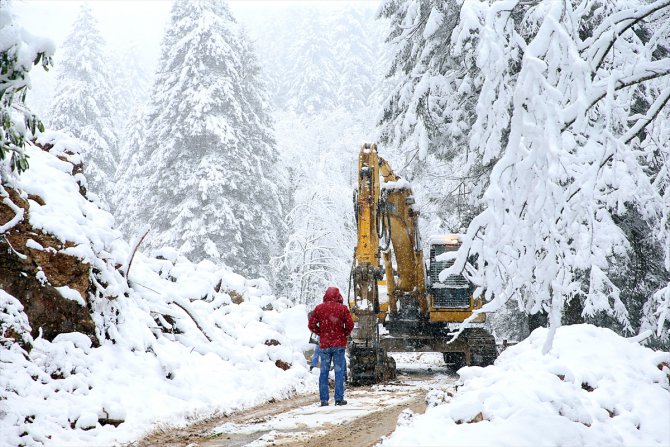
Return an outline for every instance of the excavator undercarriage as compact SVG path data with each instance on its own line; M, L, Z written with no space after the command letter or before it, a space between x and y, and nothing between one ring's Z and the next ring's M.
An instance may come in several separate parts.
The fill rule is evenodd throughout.
M415 207L410 184L395 174L388 163L378 155L376 145L364 144L359 153L358 188L353 194L358 238L352 271L353 297L349 297L349 302L356 324L349 346L350 366L350 382L354 385L364 385L382 382L395 378L395 362L388 352L442 352L446 363L456 368L468 365L486 366L493 363L497 355L495 340L485 326L485 314L477 312L481 305L481 298L473 296L474 286L461 274L452 274L442 278L440 273L454 264L455 254L461 244L457 234L431 237L429 267L425 266L418 226L418 211ZM462 322L469 321L463 330Z
M371 311L359 311L357 318L357 323L354 336L349 344L350 382L353 386L369 385L394 379L396 375L395 359L387 355L387 350L379 344L380 339L377 315Z

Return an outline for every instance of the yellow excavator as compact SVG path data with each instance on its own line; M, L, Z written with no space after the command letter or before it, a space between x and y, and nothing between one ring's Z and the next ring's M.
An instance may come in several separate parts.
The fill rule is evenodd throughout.
M482 305L480 297L473 297L474 286L462 275L450 275L440 280L440 272L452 265L455 260L448 253L459 249L461 242L458 234L434 236L430 239L429 265L426 269L418 226L418 214L409 182L395 174L387 161L380 157L375 144L364 144L360 150L358 164L358 185L354 193L354 208L358 235L352 268L353 295L347 298L356 323L349 345L350 367L350 383L355 386L378 383L395 378L395 362L388 352L442 352L446 363L458 368L467 365L486 366L493 363L497 355L495 340L485 325L485 314L478 314L459 335L454 337L462 322Z

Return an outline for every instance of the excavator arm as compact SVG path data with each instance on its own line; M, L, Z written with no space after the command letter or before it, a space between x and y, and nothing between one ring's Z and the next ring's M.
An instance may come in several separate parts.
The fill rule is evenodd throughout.
M426 294L426 275L418 225L419 212L415 209L413 194L410 184L395 174L387 161L380 157L380 172L384 180L379 208L383 214L378 221L387 224L386 237L390 238L391 246L383 252L386 275L387 293L391 318L398 318L398 303L403 316L410 318L425 320L429 318ZM395 255L397 278L393 269L392 254Z
M389 310L394 317L398 311L398 303L416 318L428 318L428 304L426 298L425 269L418 228L418 212L414 207L414 201L410 184L395 174L388 162L379 156L376 145L364 144L360 150L358 166L358 187L355 194L355 210L357 226L357 241L353 271L354 283L354 309L361 310L369 308L375 312L379 312L378 282L385 274L389 306ZM382 255L384 260L382 269L380 261ZM385 179L382 185L380 178Z
M360 149L358 167L358 187L355 194L355 212L358 238L355 250L355 256L353 272L354 292L355 301L353 306L354 314L358 315L365 310L373 310L376 314L379 310L379 299L377 281L381 279L382 273L380 266L380 239L377 229L377 222L379 211L380 190L379 171L379 159L375 145L366 144Z

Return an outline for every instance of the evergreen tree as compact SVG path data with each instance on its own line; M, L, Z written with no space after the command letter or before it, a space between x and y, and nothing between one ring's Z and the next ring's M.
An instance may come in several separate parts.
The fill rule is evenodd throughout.
M146 136L146 117L144 108L138 108L128 121L123 133L124 137L121 147L121 156L115 176L115 189L113 197L115 216L120 229L128 238L136 236L132 231L138 231L135 215L136 211L132 198L133 194L138 194L143 189L141 184L144 179L142 175L141 165L147 161L141 158L151 155L142 150Z
M561 319L566 303L580 302L582 317L593 318L603 311L613 317L624 331L633 332L639 325L631 321L631 310L625 304L636 298L623 296L617 277L635 257L634 252L653 254L657 247L669 247L668 214L666 168L649 163L668 151L660 137L664 131L670 92L667 88L668 66L668 30L659 23L666 23L670 16L669 2L607 2L592 0L575 7L567 2L512 3L511 9L498 2L462 3L458 23L451 32L449 49L455 58L469 47L479 70L480 87L476 94L476 117L469 135L469 147L483 163L493 163L489 183L482 197L486 207L471 222L454 270L460 268L468 255L477 254L478 277L495 309L511 298L519 300L530 313L547 312L553 333ZM654 319L658 337L667 338L668 309L668 249L661 254L647 259L648 264L664 267L651 269L645 280L649 288L642 312L647 325ZM642 229L654 239L645 241L634 234ZM551 334L544 349L551 347Z
M288 57L292 63L286 75L288 81L285 108L296 112L313 114L333 109L336 104L338 67L333 50L333 44L324 21L324 17L311 7L301 11L296 29L300 30L292 46L288 51Z
M131 232L136 232L139 224L148 223L152 228L146 241L150 247L174 246L194 260L208 259L224 263L246 275L265 273L270 256L277 253L281 234L282 205L280 198L284 192L275 169L277 154L271 132L272 124L266 109L267 102L255 58L226 4L215 0L177 0L171 11L170 23L163 40L161 57L147 117L146 137L136 160L136 171L130 174L137 179L125 223Z
M377 63L377 56L380 45L376 33L377 29L372 10L368 8L350 7L343 10L333 16L332 23L328 28L332 30L333 53L338 65L337 105L350 112L363 112L365 108L370 107L377 109L378 105L369 104L369 98L381 76L382 70Z
M120 158L123 157L124 143L127 139L126 130L134 129L134 125L130 122L140 113L139 109L146 107L151 87L151 79L144 62L140 58L140 51L137 43L133 41L119 54L115 54L113 59L112 70L114 82L113 86L114 112L115 123L117 127L117 134L122 136L119 151Z
M288 99L289 82L288 75L291 64L287 51L293 44L300 29L295 9L287 7L258 19L259 24L257 28L262 30L262 34L256 37L255 44L262 71L261 75L264 83L268 89L271 110L284 110Z
M387 157L400 167L400 173L413 182L416 194L422 201L422 230L429 232L460 231L482 207L479 199L488 180L492 160L484 160L473 150L468 150L470 131L477 115L476 104L482 81L472 48L476 41L477 35L453 45L452 33L461 20L460 13L461 2L453 0L388 0L379 9L379 16L390 20L387 42L391 51L391 58L387 75L391 88L390 93L386 95L379 125L381 143L394 149L394 154ZM503 129L509 124L509 115L498 114L496 123Z
M134 211L132 207L126 206L130 194L142 188L138 185L142 178L138 176L140 161L140 150L144 143L146 128L146 111L151 83L145 68L139 57L137 44L133 42L121 56L115 76L121 81L116 83L116 122L120 127L119 134L123 136L121 140L119 162L115 177L114 209L117 220L121 225L121 230L125 232L129 230L124 223L132 219L131 215ZM136 235L127 234L128 238Z
M442 2L434 0L387 0L379 11L392 22L388 39L396 53L389 75L398 80L381 119L382 139L399 147L403 156L423 178L420 185L444 195L444 204L454 206L447 192L462 190L471 212L451 221L470 225L463 253L478 254L479 273L489 297L495 296L499 306L513 296L527 312L549 314L553 328L563 319L569 322L593 320L627 333L655 326L660 341L669 337L661 328L670 319L670 303L668 242L667 168L663 164L667 134L664 107L670 99L667 87L668 34L666 26L670 7L666 1L637 2L589 0L576 7L570 3L560 5L549 2Z
M0 0L0 120L2 127L0 134L0 180L6 181L12 170L20 173L28 168L28 161L24 151L25 143L39 131L45 130L42 123L25 105L27 92L30 87L30 71L33 65L39 65L48 70L54 50L53 46L49 41L36 38L25 32L16 23L10 0Z
M57 83L49 120L50 127L64 130L83 141L84 168L88 183L89 190L99 196L103 204L109 205L113 189L113 181L119 157L118 148L119 142L116 130L114 103L112 99L112 84L109 77L108 58L105 48L105 43L99 32L96 21L89 6L84 3L72 27L72 31L66 39L62 47L62 54L56 61L56 69Z
M380 48L379 33L380 25L373 20L373 8L357 5L344 7L334 4L317 7L294 6L280 9L266 18L257 42L272 96L272 102L276 109L311 115L330 111L337 107L341 107L348 111L360 112L367 107L367 99L375 89L377 81L383 70L377 62Z

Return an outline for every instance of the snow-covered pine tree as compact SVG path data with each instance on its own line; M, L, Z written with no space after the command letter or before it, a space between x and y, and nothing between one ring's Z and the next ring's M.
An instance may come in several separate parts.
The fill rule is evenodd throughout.
M145 160L140 160L141 155L148 156L149 154L139 152L144 143L146 128L146 113L151 85L150 77L139 57L139 51L136 43L132 42L120 57L121 62L116 71L116 77L122 81L115 84L116 91L117 123L123 126L118 134L122 135L119 151L119 161L115 177L116 186L113 198L114 202L115 216L121 225L121 230L127 233L129 229L125 223L133 220L134 208L127 206L128 198L133 192L142 189L138 184L142 178L138 175L139 167ZM127 234L128 238L136 235Z
M30 71L33 65L40 65L46 70L51 63L54 47L49 40L37 38L25 32L17 25L10 0L0 0L0 122L2 126L0 133L0 179L4 183L13 171L20 173L28 168L28 161L24 151L26 141L44 129L42 122L25 105L26 95L30 85Z
M552 258L575 288L555 300L556 305L568 298L571 322L584 317L604 322L603 312L615 315L606 325L619 330L637 331L654 326L658 330L670 316L668 241L667 171L663 164L667 103L667 63L668 57L667 0L652 3L596 0L563 5L560 23L552 25L550 2L446 2L410 0L388 0L379 11L393 23L388 40L395 46L395 58L390 74L399 81L385 108L381 129L383 140L399 146L411 164L425 159L417 194L438 191L447 207L454 207L443 187L454 188L456 182L469 197L466 203L474 213L454 221L468 223L478 213L491 219L485 226L480 219L470 238L473 243L488 227L504 229L515 244L497 234L475 249L487 265L497 295L505 291L519 301L517 306L534 312L549 310L542 298L558 289L552 284L537 292L536 268ZM527 113L537 123L535 152L550 151L546 166L533 175L518 168L539 168L525 152L519 150L519 141L528 152L528 128L511 119ZM540 192L536 185L547 181L565 195L542 201L548 213L545 230L530 207ZM587 221L597 222L619 238L598 241L594 254L584 256L577 243L596 227ZM504 188L494 170L492 179L499 184L489 186L489 175L500 158L513 151L518 159L496 167L506 178ZM563 248L551 247L565 230L554 225L569 221L572 230ZM601 188L578 205L586 179ZM553 140L546 137L551 120L557 119L568 110ZM596 161L583 154L596 154L613 145L622 146ZM625 172L629 175L626 189L611 180ZM527 77L535 68L545 76L519 82L524 70ZM568 217L555 215L580 208L587 213ZM529 54L536 54L544 64L533 68ZM555 110L536 116L552 101L556 101ZM530 249L527 242L540 236L539 248ZM589 165L598 166L588 174L575 175ZM532 95L540 102L527 99L532 85L539 85ZM509 203L519 201L515 219ZM516 218L524 220L527 225L524 235ZM525 97L519 109L514 96ZM523 267L528 276L521 275L514 269ZM661 331L656 334L667 341L667 334ZM557 171L566 174L549 180ZM495 266L489 256L498 257Z
M142 150L146 136L146 113L144 108L139 107L128 121L123 132L124 137L120 149L120 158L115 176L115 182L116 186L112 197L115 217L121 231L129 238L136 236L132 232L138 229L135 215L137 211L134 206L133 195L141 192L143 188L142 183L144 179L142 172L142 166L150 155Z
M151 78L145 62L140 57L140 50L137 42L133 41L121 52L115 55L112 70L115 81L113 87L115 122L118 128L117 132L121 137L120 154L119 158L123 157L123 143L127 139L125 134L126 130L135 128L130 121L134 119L140 111L137 110L145 107L148 100L151 87Z
M333 45L328 28L325 24L325 18L315 9L311 7L303 9L298 16L298 33L288 53L289 59L292 63L287 73L288 83L287 87L285 108L296 112L313 114L326 110L332 110L337 102L337 88L338 66L333 49Z
M454 47L451 33L460 21L460 2L455 0L388 0L379 8L379 17L389 19L389 30L386 40L392 55L387 75L392 90L386 95L379 123L380 142L395 152L388 157L397 166L400 174L413 181L414 190L421 201L422 229L426 231L458 231L469 223L477 210L481 210L479 199L487 182L490 165L467 149L470 129L477 115L475 105L482 81L472 48L477 36ZM499 127L505 129L510 119L506 113L498 116Z
M267 114L264 88L259 79L257 63L226 3L213 0L177 0L172 7L169 25L162 43L162 51L148 113L145 143L139 150L136 169L131 175L138 179L128 202L130 211L124 220L131 234L147 222L152 227L146 242L150 248L173 246L194 260L208 259L226 264L246 275L263 274L271 256L276 254L281 232L282 212L280 197L284 194L274 168L277 158L271 122Z
M337 106L341 107L350 112L358 113L365 112L370 105L368 100L384 70L376 64L380 41L376 41L376 23L374 19L374 10L358 6L345 8L333 16L332 23L328 28L332 30L333 53L338 64ZM376 112L378 107L374 107Z
M114 178L119 156L118 150L119 141L114 120L112 93L112 85L109 75L108 59L104 41L97 27L97 22L89 6L84 4L81 8L70 33L63 44L61 55L55 60L56 72L56 90L48 120L49 127L66 131L84 142L83 148L84 167L89 190L100 198L102 204L111 205L111 197L113 193Z
M626 331L634 330L619 287L613 282L615 259L630 257L632 239L619 224L633 210L649 230L654 240L650 246L669 247L667 181L667 168L652 169L649 161L667 153L667 142L657 139L665 129L666 105L670 100L670 59L668 55L670 1L642 2L589 0L576 6L568 2L463 2L459 22L451 36L453 48L460 49L475 41L474 53L483 81L476 108L479 112L470 135L470 145L484 161L496 160L484 198L487 208L473 219L453 270L461 269L468 255L477 254L478 275L494 308L513 298L530 312L547 311L553 330L559 325L565 302L579 298L586 318L606 311L615 317ZM667 338L669 266L667 247L664 251L663 269L646 299L644 315L655 317L657 336ZM511 117L508 136L497 120L509 113ZM544 349L551 347L551 335Z
M249 27L249 31L256 31L261 30L261 34L255 34L253 40L261 69L261 76L268 90L271 110L284 110L288 97L288 72L291 66L291 62L287 54L287 50L294 42L296 33L299 32L300 27L296 25L295 7L286 7L279 10L273 9L268 15L258 18L255 28Z

